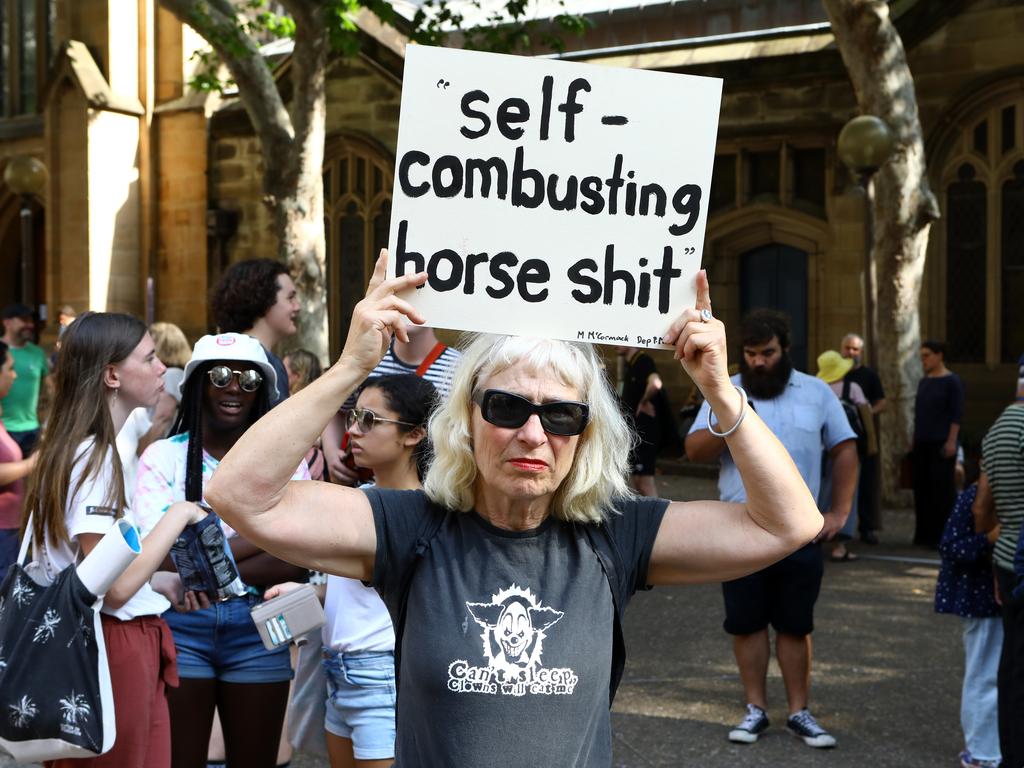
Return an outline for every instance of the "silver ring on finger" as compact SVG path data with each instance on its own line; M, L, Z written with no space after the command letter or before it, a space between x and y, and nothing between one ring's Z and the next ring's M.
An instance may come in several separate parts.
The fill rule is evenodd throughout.
M705 308L699 311L700 321L704 323L708 323L714 319L711 310Z

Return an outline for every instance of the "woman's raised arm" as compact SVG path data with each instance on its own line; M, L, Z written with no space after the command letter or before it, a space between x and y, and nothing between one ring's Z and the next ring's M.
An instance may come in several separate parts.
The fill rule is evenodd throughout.
M387 252L382 250L363 300L355 306L346 343L340 359L321 377L270 411L245 433L222 460L204 491L210 506L248 540L277 557L299 565L350 577L367 578L371 575L376 539L369 503L362 492L318 481L289 482L296 468L344 401L375 367L389 347L393 334L406 341L405 318L419 324L424 321L417 311L397 294L425 283L425 272L386 280Z
M702 269L697 278L697 308L686 310L672 325L665 341L676 346L675 356L700 389L717 418L719 431L727 431L742 418L742 423L724 439L741 476L748 501L744 505L711 501L670 504L656 538L650 568L650 582L658 584L730 580L766 567L814 539L821 529L824 521L804 481L783 445L759 418L728 378L725 325L710 315L711 303L706 273Z

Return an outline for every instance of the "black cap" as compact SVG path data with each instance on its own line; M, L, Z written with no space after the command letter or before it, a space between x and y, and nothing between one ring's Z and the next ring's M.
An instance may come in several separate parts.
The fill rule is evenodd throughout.
M2 319L25 318L32 318L34 313L31 307L21 303L15 303L5 306L2 312Z

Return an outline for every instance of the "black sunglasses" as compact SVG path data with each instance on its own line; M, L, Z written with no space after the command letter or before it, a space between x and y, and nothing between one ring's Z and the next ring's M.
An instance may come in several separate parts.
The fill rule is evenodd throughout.
M537 405L521 395L496 389L475 392L471 400L480 406L483 418L491 424L504 428L521 428L533 414L537 414L543 429L548 433L563 436L572 436L581 434L587 426L589 415L589 406L585 403L573 401L551 401Z
M370 432L377 423L392 423L412 427L417 425L408 422L385 418L368 409L364 409L354 408L348 412L346 419L346 429L351 430L353 426L358 425L360 432L366 434Z
M240 388L246 392L255 392L263 382L263 377L258 371L251 369L243 371L237 371L223 365L216 365L207 372L212 384L218 388L224 388L229 385L233 376L237 376Z

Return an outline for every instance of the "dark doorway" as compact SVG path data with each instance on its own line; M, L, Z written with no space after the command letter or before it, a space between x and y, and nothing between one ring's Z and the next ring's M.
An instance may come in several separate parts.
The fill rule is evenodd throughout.
M4 276L0 281L0 307L16 302L23 302L36 307L45 300L45 228L44 209L33 201L30 205L32 211L33 277L34 289L29 297L22 296L22 252L20 208L22 201L12 196L9 200L10 210L5 210L2 219L6 220L6 225L0 233L0 275ZM37 317L37 328L42 325Z
M791 327L791 355L795 368L807 372L808 353L807 346L807 252L793 247L779 244L770 244L747 251L740 256L740 290L741 310L743 314L754 308L765 307L780 310L789 316Z

